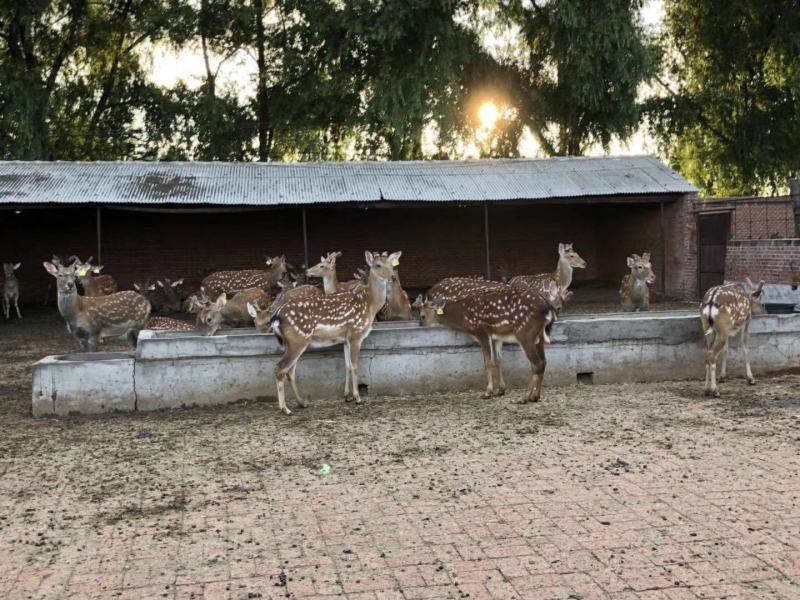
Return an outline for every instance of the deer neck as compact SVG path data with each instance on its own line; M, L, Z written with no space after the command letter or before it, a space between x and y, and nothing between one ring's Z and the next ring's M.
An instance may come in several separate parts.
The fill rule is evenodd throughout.
M556 279L560 287L565 290L571 285L573 273L573 268L570 264L568 259L564 258L559 258L555 275L556 275Z
M82 300L77 291L76 287L69 293L64 293L59 290L57 304L60 313L65 320L70 323L74 322L82 309Z
M367 300L367 307L369 313L373 319L385 304L387 297L387 287L388 281L377 276L370 270L366 288Z
M337 292L338 284L338 279L335 269L333 272L323 277L323 287L325 295L331 294Z

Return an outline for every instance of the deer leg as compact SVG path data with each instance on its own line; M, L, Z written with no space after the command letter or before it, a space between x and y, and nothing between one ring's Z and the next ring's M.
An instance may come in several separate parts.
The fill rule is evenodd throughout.
M753 386L756 382L752 373L749 356L749 348L750 334L749 330L750 324L749 321L745 326L741 334L741 344L745 360L747 383Z
M308 346L308 342L298 343L291 344L287 339L284 339L286 350L284 354L277 364L275 369L277 390L279 409L284 413L288 415L292 414L286 404L284 380L289 372L292 371L299 358L304 352Z
M126 336L128 342L135 351L137 344L138 340L139 330L129 330Z
M710 395L719 396L716 378L716 361L721 350L723 349L727 342L727 337L717 333L711 346L707 352L706 357L707 367L709 371L709 385L705 391L705 395Z
M354 398L350 388L351 366L350 354L351 350L349 341L344 341L344 347L345 375L344 391L343 395L346 402L353 400Z
M359 361L360 356L361 340L356 339L351 341L349 344L350 352L350 375L352 386L352 392L353 398L357 404L362 402L359 391L358 377Z
M546 364L544 356L544 336L540 330L537 335L534 331L517 332L518 342L525 353L531 365L531 379L524 397L518 403L533 402L538 402L540 398L544 371Z
M19 319L22 319L22 317L18 304L18 296L16 296L15 299L15 307L17 315Z
M535 391L530 401L537 402L540 400L543 383L543 378L546 366L545 350L544 345L544 337L539 335L539 340L536 346L536 350L537 360L535 364L534 371L536 375Z
M727 357L729 344L729 340L726 341L719 357L719 365L720 363L718 382L724 382L726 378L727 372Z
M5 319L9 319L10 302L8 297L4 295L4 300L3 305L4 303L4 307Z
M502 358L503 340L493 340L494 360L497 371L499 386L497 394L501 396L505 394L506 388L506 384L503 373L501 361Z
M494 365L492 340L487 336L481 335L480 337L476 337L476 339L480 344L483 355L487 385L484 394L480 397L487 400L493 396L493 375Z
M297 385L295 372L297 363L295 362L291 369L287 373L287 377L290 383L295 399L297 403L300 408L305 408L307 405L307 403L301 396Z

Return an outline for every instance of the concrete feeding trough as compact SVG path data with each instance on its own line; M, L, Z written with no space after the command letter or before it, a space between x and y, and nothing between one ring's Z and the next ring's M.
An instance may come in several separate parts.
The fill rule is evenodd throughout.
M763 289L762 300L769 314L789 314L795 312L800 312L800 286L772 284L766 284Z
M33 374L33 412L35 416L160 409L225 404L239 400L275 399L274 367L282 352L274 336L249 330L231 330L210 338L187 332L142 331L135 354L119 353L75 354L48 357L36 363ZM675 312L565 316L553 326L544 386L562 383L600 383L702 378L704 347L698 314L692 310ZM478 345L468 336L443 328L423 328L414 322L378 323L362 347L359 382L370 396L419 394L471 390L479 394L484 384L483 358ZM800 314L755 316L751 328L751 362L756 373L780 370L800 365ZM297 367L298 383L307 398L341 397L345 365L341 346L305 352ZM510 388L527 386L530 375L529 363L517 346L507 343L502 362ZM729 371L735 374L742 368L742 358L735 341L731 346Z

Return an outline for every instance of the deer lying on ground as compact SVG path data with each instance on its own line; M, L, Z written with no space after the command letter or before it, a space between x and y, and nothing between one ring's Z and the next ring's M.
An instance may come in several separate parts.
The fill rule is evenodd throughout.
M540 399L543 377L546 365L544 345L549 339L549 329L557 318L557 311L554 304L558 297L565 293L555 284L547 281L543 287L546 297L536 292L503 285L453 301L448 301L437 295L431 300L423 301L422 296L418 297L414 305L420 309L420 323L424 326L429 326L437 323L468 334L478 342L483 353L487 383L483 398L491 398L494 393L493 370L497 370L499 382L498 396L505 393L505 383L498 346L502 348L502 342L517 342L526 354L531 365L532 373L530 382L522 402L535 402Z
M764 282L762 279L756 287L747 277L744 284L727 284L710 288L706 293L701 304L701 322L707 349L705 363L706 374L704 391L705 395L719 396L716 377L716 362L721 353L720 381L726 377L726 359L729 337L741 335L741 344L745 360L747 382L751 385L755 384L749 360L749 340L752 314L762 314L766 312L761 300Z
M573 276L573 272L575 268L586 268L587 264L585 260L581 258L573 248L573 244L569 243L560 243L558 249L559 256L556 270L554 272L542 273L535 275L522 275L514 277L509 280L509 285L523 289L531 289L544 292L544 286L546 282L551 282L558 285L559 288L564 291L568 290L571 284Z
M84 296L95 297L109 295L117 292L118 288L116 280L110 275L102 275L100 274L104 267L103 265L92 266L91 262L94 257L90 257L86 262L76 261L75 266L78 280L84 291Z
M139 283L133 283L134 290L145 296L150 301L153 313L166 313L181 312L183 304L181 293L184 280L180 279L173 281L167 277L162 280L158 280L152 285L149 279L143 284Z
M20 320L22 317L18 304L19 298L19 286L15 271L21 267L21 263L3 263L4 274L3 295L3 301L5 316L6 320L10 318L10 308L13 301L17 316Z
M287 271L285 256L270 258L266 260L267 270L243 270L221 271L215 272L206 277L201 284L212 301L217 299L220 294L232 295L239 291L254 288L258 288L268 293L282 278Z
M76 281L76 265L64 266L57 266L49 262L43 262L44 267L57 281L59 311L66 322L68 331L73 334L83 350L92 352L96 351L99 342L104 338L125 336L135 349L139 331L143 329L151 310L150 302L135 291L123 291L106 296L94 297L78 296Z
M222 294L213 302L200 308L197 313L196 322L197 328L202 335L213 336L222 324L230 327L245 327L253 325L253 319L248 310L248 304L257 304L264 305L269 302L269 296L261 288L253 288L236 293L229 301L226 294Z
M623 277L619 291L623 311L632 311L649 310L650 296L650 286L655 282L656 277L653 271L649 253L645 253L640 257L637 253L626 259L631 272Z
M401 251L387 256L377 255L367 251L365 257L369 270L366 286L356 286L353 290L311 297L289 298L270 319L272 328L285 351L276 368L276 380L279 408L286 414L292 414L286 405L284 380L288 378L298 405L304 407L306 403L299 394L295 374L296 363L309 346L328 346L344 342L346 372L345 389L345 399L361 402L358 386L358 368L361 344L371 331L376 314L385 303L388 283L394 275L394 264L400 259Z
M194 331L197 329L190 323L172 318L160 316L155 316L148 319L145 324L145 329L157 331Z

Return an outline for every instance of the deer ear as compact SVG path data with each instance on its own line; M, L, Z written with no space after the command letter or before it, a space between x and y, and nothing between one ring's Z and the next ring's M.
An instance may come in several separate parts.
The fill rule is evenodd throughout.
M17 270L21 267L21 263L17 263L13 265L13 269L16 270Z
M138 283L134 283L133 286L134 290L139 291L142 289L140 285Z
M388 259L390 263L393 267L397 267L401 264L399 260L402 254L402 251L397 251L388 256Z
M91 271L96 274L99 274L102 270L104 267L103 265L99 265L99 266L92 267Z
M628 257L627 260L627 264L628 268L633 268L635 265L635 259L632 257Z
M560 256L562 256L565 254L566 250L566 245L563 243L559 243L558 251Z
M227 302L227 298L226 293L222 293L217 299L216 302L216 306L221 309L221 308L225 306Z
M650 260L650 253L643 253L642 258L643 260L648 261Z
M163 288L164 286L163 282L161 280L157 280L156 283L157 286Z
M170 284L173 288L178 286L183 285L184 280L182 278L175 281Z
M422 294L419 294L412 305L412 307L417 308L422 308L424 304L424 300Z
M369 251L365 251L365 260L367 264L367 265L372 266L374 263L374 257L373 253Z
M250 316L255 319L258 315L258 311L254 305L248 302L247 305L247 311Z
M57 276L58 274L58 268L53 264L49 262L43 262L43 265L47 272L53 276Z

